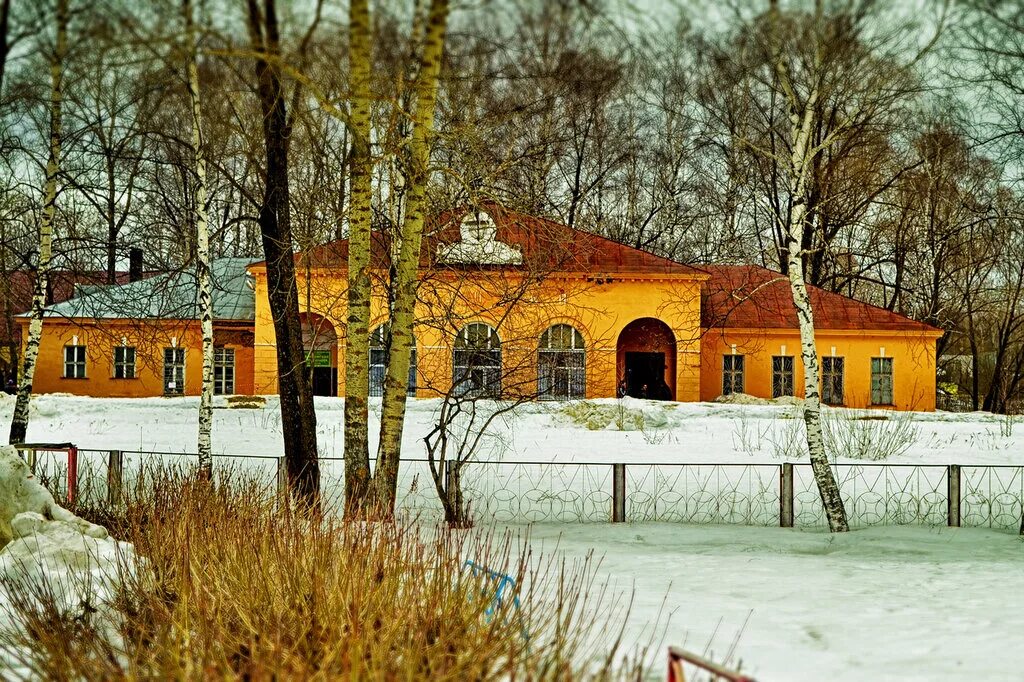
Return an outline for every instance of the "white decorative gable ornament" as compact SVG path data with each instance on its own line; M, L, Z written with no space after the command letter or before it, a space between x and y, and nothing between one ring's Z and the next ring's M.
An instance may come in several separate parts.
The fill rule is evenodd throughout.
M438 262L456 264L509 265L517 265L522 263L522 254L519 248L497 240L496 235L497 227L490 215L482 211L475 213L468 213L462 220L460 227L461 241L451 244L438 246Z

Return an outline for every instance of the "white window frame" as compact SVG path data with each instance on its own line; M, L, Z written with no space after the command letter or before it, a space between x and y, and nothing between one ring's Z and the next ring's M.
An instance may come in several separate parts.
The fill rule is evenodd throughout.
M885 406L894 405L894 359L890 357L871 357L870 397L872 405ZM887 371L882 370L882 366L887 367Z
M64 345L63 378L70 379L83 379L87 378L87 346L80 344Z
M495 329L486 323L476 322L465 325L456 337L452 355L452 372L453 389L456 395L474 398L483 398L498 399L501 395L502 354L500 337Z
M388 346L389 340L385 336L387 329L387 324L382 324L372 331L370 338L369 355L369 397L382 397L384 393L384 385L387 369ZM417 378L418 356L415 336L413 336L408 377L407 397L415 397L417 389Z
M566 400L586 398L586 354L585 343L582 335L574 326L559 322L547 328L542 334L539 341L537 367L538 377L538 394L541 400Z
M236 356L234 348L221 346L214 348L214 375L213 379L215 395L233 395L235 391L235 368Z
M135 346L114 346L113 351L113 379L136 379L136 364L137 352Z
M163 389L164 395L171 396L184 395L185 389L185 364L186 358L185 349L180 347L165 347L163 351ZM173 379L175 385L172 390L169 379ZM175 372L175 377L169 377L169 372ZM167 360L170 352L171 360ZM177 359L180 353L180 363Z

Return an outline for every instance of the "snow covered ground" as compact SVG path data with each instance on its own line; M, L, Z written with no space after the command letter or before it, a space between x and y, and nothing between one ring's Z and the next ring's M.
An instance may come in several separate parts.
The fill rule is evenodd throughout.
M738 637L730 662L763 682L831 680L855 682L891 680L910 681L962 680L1015 681L1022 679L1024 650L1019 641L1024 628L1024 592L1019 588L1024 569L1024 542L1017 536L992 530L908 527L864 529L841 535L785 529L667 524L571 525L533 525L530 539L534 549L557 550L578 558L593 549L603 560L598 571L622 590L634 589L635 597L627 628L631 640L647 642L656 634L656 672L663 674L665 645L673 644L723 660ZM663 601L671 613L657 625Z
M566 415L562 403L525 404L513 417L500 421L479 457L489 460L548 462L707 463L774 463L803 460L802 454L791 447L799 428L792 406L697 403L664 403L624 399L627 417L638 411L645 415L643 426L627 419L620 430L614 419L619 400L586 401L612 412L613 420L601 428L601 414L589 424ZM195 453L197 398L98 399L52 394L33 398L29 441L71 441L83 448ZM896 414L897 428L910 437L905 450L884 460L888 463L940 465L1024 465L1024 418L1019 418L1008 435L1005 417L983 413L935 413ZM223 454L280 456L282 449L282 428L275 397L269 399L265 409L220 409L215 412L213 439L215 451ZM343 455L343 398L317 398L318 440L322 455L335 458ZM422 437L429 431L440 403L437 399L411 400L404 438L404 453L410 457L425 457ZM851 430L882 428L886 422L863 418L893 413L826 409L836 422ZM13 408L13 396L0 395L0 421L9 421ZM379 422L377 414L371 414L370 434L375 437ZM861 462L841 452L838 462ZM371 401L371 411L379 412L379 399Z
M532 547L580 558L592 550L603 560L599 571L621 589L635 589L635 603L627 625L631 638L645 642L655 636L659 674L665 644L676 644L724 658L740 635L730 661L763 680L1019 680L1024 669L1024 650L1017 644L1024 627L1024 593L1018 588L1024 571L1024 544L1016 534L981 528L954 529L924 526L867 528L837 537L814 531L734 526L641 523L541 524L530 527ZM500 425L481 457L502 462L511 478L559 470L564 485L591 489L592 496L575 502L607 513L609 467L580 467L579 462L627 462L631 471L671 471L681 463L707 462L714 473L725 469L717 464L749 464L728 470L775 472L782 461L803 461L795 444L792 406L645 403L629 401L596 401L581 411L555 404L533 404ZM838 460L852 471L874 471L852 456L857 440L889 423L895 445L885 463L920 465L901 468L921 477L940 476L911 496L911 503L930 500L936 520L944 519L945 501L931 494L944 489L944 465L1024 465L1024 423L1009 424L1001 417L983 414L916 414L887 421L864 419L866 412L829 411L833 420L853 435ZM74 441L80 448L194 452L197 399L95 399L50 395L34 398L29 441ZM220 409L215 412L214 450L229 455L280 456L282 445L280 416L273 398L263 410ZM342 456L342 399L317 399L319 442L325 456ZM408 457L423 457L422 438L431 425L438 401L413 400L404 441ZM511 497L540 494L532 503L548 510L541 518L561 518L536 480L518 491L506 481ZM325 462L326 486L336 484L341 462ZM14 400L0 399L0 422L9 421ZM272 476L274 460L249 460ZM657 621L663 601L672 613L668 623ZM644 480L634 484L633 493L651 492ZM1020 486L1020 469L1012 466L1013 485ZM432 493L421 483L419 495L427 501ZM768 493L777 490L777 480L769 478ZM556 462L544 468L522 462ZM778 501L768 495L766 510ZM1020 511L1010 503L1009 516Z
M476 517L504 521L607 521L610 508L613 462L626 463L627 519L634 521L670 521L778 525L781 462L794 462L794 510L798 526L822 526L825 520L804 450L802 424L791 405L699 404L662 403L627 399L527 404L494 423L475 459L487 461L464 469L462 480ZM961 464L964 525L1010 528L1019 526L1024 487L1024 426L992 414L898 413L828 409L825 422L826 440L838 464L836 471L854 526L915 523L932 525L946 523L947 464ZM197 399L97 399L44 394L33 401L29 441L67 441L98 452L82 452L81 477L93 481L94 491L105 485L106 449L175 453L194 452ZM276 459L282 453L282 428L275 398L262 409L217 409L214 422L215 466L243 468L272 485ZM317 399L318 426L324 484L328 493L340 491L343 466L343 399ZM399 484L400 505L423 515L440 513L428 466L422 461L406 461ZM425 457L423 437L432 428L439 400L411 401L402 454L409 460ZM127 454L126 471L136 470L148 456ZM0 419L8 418L12 400L0 402ZM369 430L375 437L378 424L374 413Z

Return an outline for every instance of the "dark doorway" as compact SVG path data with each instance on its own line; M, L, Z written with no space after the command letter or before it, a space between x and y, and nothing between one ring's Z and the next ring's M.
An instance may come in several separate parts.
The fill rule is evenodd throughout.
M312 374L311 378L313 395L317 396L337 396L337 369L333 367L312 367Z
M322 316L311 313L301 313L302 321L303 343L305 351L305 364L313 394L317 396L338 396L337 348L338 344L337 336L331 322Z
M617 345L617 368L618 394L662 400L674 400L676 396L677 348L673 331L663 322L654 318L641 318L628 323L619 334Z
M625 352L625 361L626 394L632 397L664 400L668 400L672 398L670 390L664 381L666 365L664 353L656 352Z

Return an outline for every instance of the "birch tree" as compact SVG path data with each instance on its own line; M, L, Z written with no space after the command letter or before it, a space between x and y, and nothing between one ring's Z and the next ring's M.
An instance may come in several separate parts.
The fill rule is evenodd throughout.
M853 2L825 14L824 0L815 0L811 14L783 15L777 0L772 0L766 19L766 55L769 89L785 109L785 119L768 135L772 146L765 148L760 141L744 141L756 154L773 159L780 167L786 183L788 211L778 211L775 221L799 326L805 385L803 411L811 464L829 526L834 533L849 530L839 489L829 463L822 438L819 364L815 340L814 318L805 271L812 258L814 245L808 238L814 218L807 209L812 193L820 204L830 200L815 176L819 160L855 129L888 112L915 92L902 77L931 48L941 30L945 13L941 16L934 37L910 60L903 59L905 27L888 28L884 22L891 19ZM826 121L819 118L826 98L836 98L831 103L836 114ZM833 79L838 75L855 86L838 93ZM873 22L873 42L867 42L868 23Z
M25 442L29 418L29 405L42 331L48 279L52 254L53 229L55 220L61 157L64 66L68 50L69 0L57 0L55 15L55 43L49 59L50 65L49 149L43 191L43 201L38 230L38 259L34 284L27 341L25 347L20 381L8 441L12 444Z
M426 189L429 176L430 150L439 77L444 53L444 44L449 12L449 0L432 0L427 14L425 36L415 83L415 109L411 114L412 130L407 151L405 173L406 209L399 236L398 258L393 267L391 286L393 299L390 323L390 344L385 379L377 460L370 495L377 510L386 514L393 513L396 494L402 436L406 409L408 375L413 341L413 329L419 261L426 214Z
M352 146L349 159L350 175L350 207L349 211L347 317L345 364L345 495L347 516L356 513L363 503L369 483L368 414L369 374L369 331L371 283L369 278L372 209L371 156L371 103L370 80L372 57L370 41L371 30L368 0L351 0L349 50L350 72L350 114L348 126Z
M207 205L205 145L203 134L201 100L196 37L191 0L183 0L182 10L184 16L187 63L187 80L191 117L191 148L194 166L194 218L196 230L198 303L202 340L202 378L198 425L198 447L200 472L207 477L212 476L212 403L214 388L214 361L213 312L210 267L211 263Z
M770 35L773 66L789 112L788 133L791 151L788 157L788 188L792 203L784 233L790 286L799 326L804 379L803 415L811 465L831 532L846 532L849 528L839 488L829 464L823 441L819 385L820 377L815 337L814 318L804 274L803 246L806 228L807 199L814 158L821 150L813 145L812 137L816 123L814 114L821 92L818 77L822 67L823 37L820 33L823 16L822 0L816 0L813 35L814 41L811 85L801 94L795 87L787 58L781 48L778 0L772 0L770 12Z

